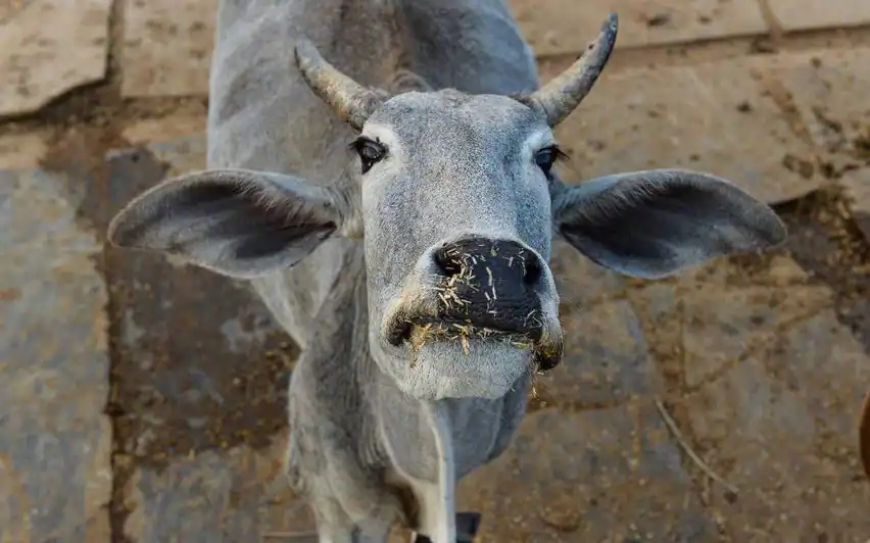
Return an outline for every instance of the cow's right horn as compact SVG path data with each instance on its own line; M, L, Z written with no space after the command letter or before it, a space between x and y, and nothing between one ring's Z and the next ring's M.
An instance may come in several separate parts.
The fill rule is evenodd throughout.
M356 130L360 130L367 119L383 102L373 91L358 83L338 70L323 58L313 43L303 38L297 42L295 50L295 61L309 87L336 112L341 119L353 126Z

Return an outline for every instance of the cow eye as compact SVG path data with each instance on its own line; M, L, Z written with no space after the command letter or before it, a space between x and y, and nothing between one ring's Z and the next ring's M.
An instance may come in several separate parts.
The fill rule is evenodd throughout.
M552 145L541 149L536 153L534 159L537 166L548 176L550 175L550 171L557 160L564 156L561 150L556 145Z
M363 137L358 137L350 146L356 151L360 158L362 166L362 173L364 174L369 171L374 164L384 159L387 154L387 149L383 144L378 141Z

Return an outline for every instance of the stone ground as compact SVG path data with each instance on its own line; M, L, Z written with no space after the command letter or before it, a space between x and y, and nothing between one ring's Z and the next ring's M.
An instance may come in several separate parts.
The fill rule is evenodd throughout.
M573 180L629 168L684 166L724 175L775 206L792 229L789 245L771 254L724 259L672 279L653 283L623 279L594 266L560 243L552 261L564 299L563 316L569 340L564 365L537 380L520 436L508 453L461 484L462 506L484 512L481 541L736 541L862 542L870 539L870 490L858 457L858 423L870 376L870 3L866 0L512 0L545 80L573 61L609 9L618 11L622 23L617 52L594 93L558 132L571 157L562 177ZM203 166L207 79L215 0L0 0L0 308L0 543L59 542L287 542L286 533L312 527L307 511L285 486L279 471L285 434L285 385L297 351L241 285L164 259L116 251L103 244L106 221L130 196L170 175Z

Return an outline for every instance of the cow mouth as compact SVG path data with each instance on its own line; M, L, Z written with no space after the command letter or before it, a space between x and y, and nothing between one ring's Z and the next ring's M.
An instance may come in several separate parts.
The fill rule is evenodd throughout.
M437 339L486 339L510 341L519 347L523 346L532 347L535 342L540 339L540 332L536 333L477 325L467 320L454 319L447 317L430 317L422 316L417 318L402 321L397 323L388 336L388 340L392 345L397 346L408 343L413 347L419 348L428 338Z
M544 337L543 327L539 325L518 326L486 324L482 325L467 319L456 318L448 315L430 315L415 313L402 312L389 320L386 336L387 342L394 347L406 346L414 351L418 351L430 343L442 341L454 341L459 343L465 353L469 354L473 342L498 342L532 352L535 366L542 371L550 369L559 363L562 352L561 337L557 340ZM533 314L528 321L534 322Z

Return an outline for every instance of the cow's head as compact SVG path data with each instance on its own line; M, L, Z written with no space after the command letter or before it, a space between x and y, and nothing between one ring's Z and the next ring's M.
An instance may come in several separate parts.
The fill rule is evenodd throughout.
M526 371L555 367L562 355L562 334L558 319L558 297L548 263L554 231L594 262L629 276L659 278L720 255L770 246L784 240L785 228L770 208L724 180L692 171L658 170L616 174L566 188L551 170L560 155L552 129L572 112L592 87L608 59L616 38L617 18L612 14L595 42L575 64L538 91L526 96L470 95L453 90L404 92L390 97L356 83L327 63L308 41L297 45L295 61L312 90L359 133L351 145L357 155L353 183L312 183L280 173L230 170L206 171L171 180L139 196L114 219L109 238L119 246L157 250L182 256L194 263L232 277L250 278L292 267L332 234L363 238L367 270L370 349L378 364L409 395L423 399L503 396Z

